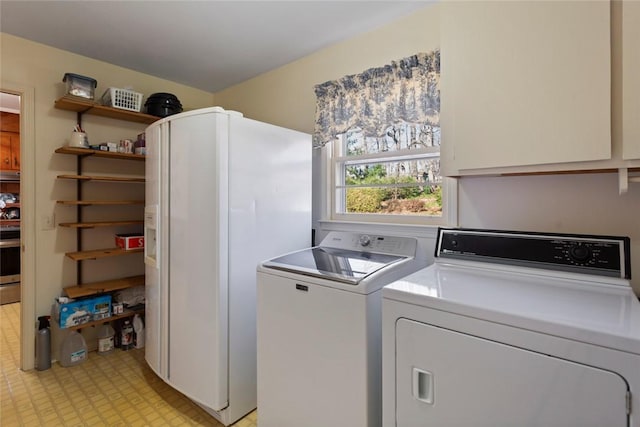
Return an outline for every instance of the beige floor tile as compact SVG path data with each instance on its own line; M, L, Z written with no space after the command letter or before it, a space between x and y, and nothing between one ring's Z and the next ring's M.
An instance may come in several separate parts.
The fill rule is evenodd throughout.
M24 372L19 369L19 353L20 303L0 305L0 427L22 426L29 427L45 426L78 427L111 426L116 427L145 426L196 426L219 427L223 426L183 395L170 387L153 373L144 360L144 350L116 351L112 354L101 356L91 352L87 361L80 365L65 368L56 363L47 371L30 371ZM234 425L234 427L256 427L257 414L256 410Z

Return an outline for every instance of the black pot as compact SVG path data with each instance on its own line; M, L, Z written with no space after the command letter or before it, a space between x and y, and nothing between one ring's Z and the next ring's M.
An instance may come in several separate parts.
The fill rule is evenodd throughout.
M182 112L182 105L175 95L168 93L154 93L147 98L145 105L146 113L152 115L159 117L165 117Z

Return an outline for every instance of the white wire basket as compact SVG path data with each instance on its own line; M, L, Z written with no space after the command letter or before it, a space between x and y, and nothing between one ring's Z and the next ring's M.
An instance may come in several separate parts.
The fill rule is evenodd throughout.
M136 112L140 112L142 103L143 94L126 89L114 88L108 88L101 98L101 104L112 107Z

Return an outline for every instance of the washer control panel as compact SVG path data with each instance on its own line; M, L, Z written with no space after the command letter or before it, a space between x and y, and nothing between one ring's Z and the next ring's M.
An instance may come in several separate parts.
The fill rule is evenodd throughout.
M630 239L626 237L582 235L564 235L552 233L530 233L510 231L463 229L439 229L435 257L464 259L469 260L583 273L630 279Z
M417 243L417 239L410 237L390 236L361 233L343 232L330 232L320 243L320 247L329 247L356 251L369 252L412 257L416 256Z

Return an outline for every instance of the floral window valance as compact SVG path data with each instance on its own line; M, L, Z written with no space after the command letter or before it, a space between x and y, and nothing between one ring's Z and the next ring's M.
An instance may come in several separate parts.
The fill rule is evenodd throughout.
M360 128L368 136L382 136L389 126L403 122L439 126L440 96L439 90L440 68L440 52L437 50L430 53L421 53L393 62L389 65L370 69L360 74L347 76L315 86L315 91L317 99L314 138L314 147L318 148L334 140L336 136L356 127Z

